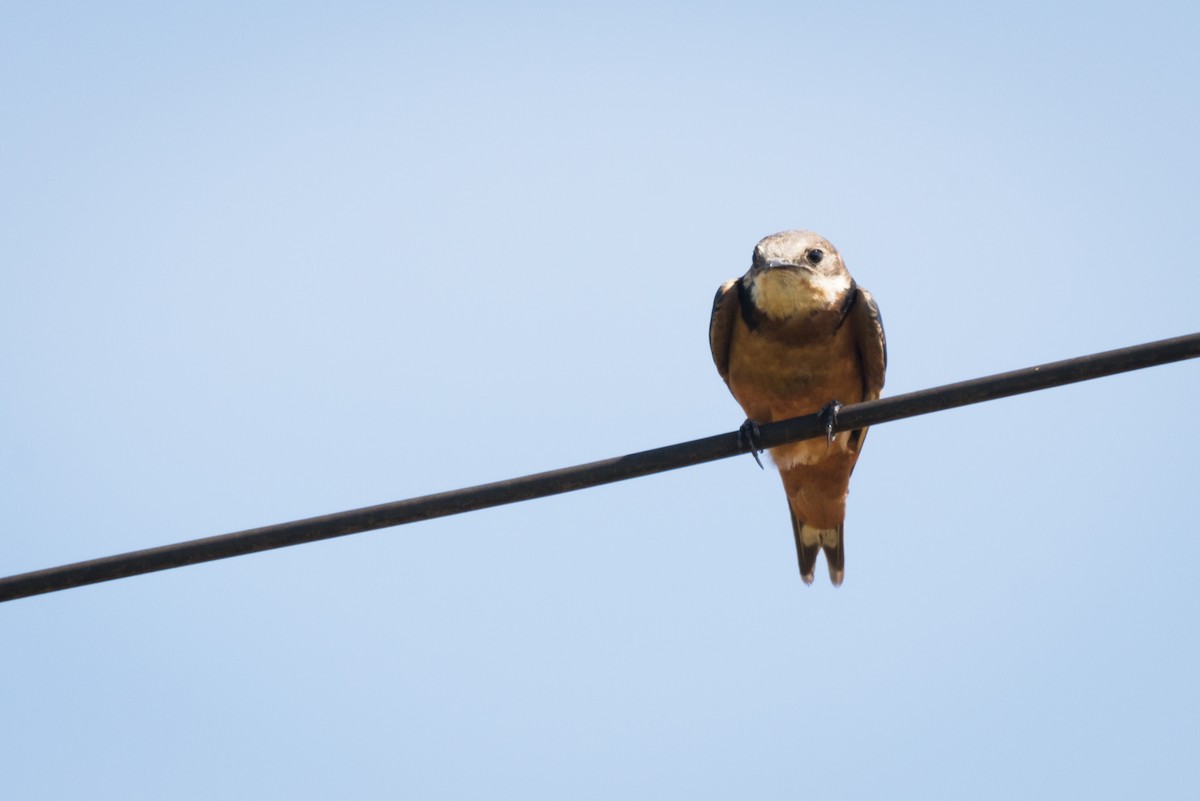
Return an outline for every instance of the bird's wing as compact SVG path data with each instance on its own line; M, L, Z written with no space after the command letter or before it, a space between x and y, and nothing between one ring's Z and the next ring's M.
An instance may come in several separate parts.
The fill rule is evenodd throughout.
M711 313L709 335L712 357L721 376L728 384L730 342L739 304L737 287L737 278L723 283L716 293Z
M878 307L872 296L866 289L858 287L859 298L850 313L849 321L855 336L856 346L863 373L863 400L879 399L884 383L887 359L886 342L882 321Z
M869 292L859 286L858 296L849 314L848 320L854 335L863 378L863 401L878 400L883 388L887 359L885 334L878 306ZM852 450L860 453L867 433L866 428L850 431L849 440Z

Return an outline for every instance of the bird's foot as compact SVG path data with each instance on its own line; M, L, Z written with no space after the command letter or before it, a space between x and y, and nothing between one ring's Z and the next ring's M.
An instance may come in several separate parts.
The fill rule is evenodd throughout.
M827 437L827 447L829 447L836 438L834 430L837 424L837 416L843 404L837 400L833 400L824 406L818 413L818 418L825 430Z
M751 419L747 419L738 430L738 446L741 451L749 451L760 468L764 468L758 454L763 450L760 440L761 431L759 425Z

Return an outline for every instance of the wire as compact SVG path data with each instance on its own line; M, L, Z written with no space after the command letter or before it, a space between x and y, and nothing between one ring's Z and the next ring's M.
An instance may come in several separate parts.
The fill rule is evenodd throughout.
M747 451L733 432L595 462L447 492L121 554L0 578L0 602L153 572L467 512L577 490L734 456ZM835 431L847 431L920 415L1200 356L1200 333L1070 359L847 406L838 411ZM817 414L761 425L760 443L764 448L826 435Z

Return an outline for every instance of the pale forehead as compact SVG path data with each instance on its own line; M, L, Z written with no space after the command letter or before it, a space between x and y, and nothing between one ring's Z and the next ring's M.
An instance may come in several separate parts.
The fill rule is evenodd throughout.
M820 249L830 253L836 253L836 249L825 239L817 234L810 231L798 230L790 230L771 235L762 239L756 247L756 251L760 253L766 258L780 258L793 257L814 248Z

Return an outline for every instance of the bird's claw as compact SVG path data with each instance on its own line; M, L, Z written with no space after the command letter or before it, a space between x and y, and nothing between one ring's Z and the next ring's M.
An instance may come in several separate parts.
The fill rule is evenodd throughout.
M758 424L751 419L747 419L738 430L738 445L740 450L750 452L760 469L764 469L758 454L762 452L760 437L761 432Z
M827 447L829 447L836 438L834 430L837 424L837 416L843 404L837 400L833 400L824 406L818 413L818 418L823 426L827 436Z

